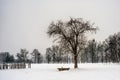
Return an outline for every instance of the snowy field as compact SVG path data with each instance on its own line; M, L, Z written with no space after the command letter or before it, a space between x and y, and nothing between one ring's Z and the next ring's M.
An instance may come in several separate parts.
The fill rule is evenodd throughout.
M73 64L32 64L32 68L30 69L19 69L9 70L11 69L5 70L0 70L0 80L120 80L120 64L92 64L88 63L90 64L79 64L79 68L77 69L73 69ZM68 71L58 71L57 68L59 67L68 67L72 68Z

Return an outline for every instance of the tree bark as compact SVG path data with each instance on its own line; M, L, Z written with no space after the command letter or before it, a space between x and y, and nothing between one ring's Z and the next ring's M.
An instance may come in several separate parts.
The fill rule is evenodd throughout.
M74 67L75 69L78 68L77 59L77 55L74 55Z

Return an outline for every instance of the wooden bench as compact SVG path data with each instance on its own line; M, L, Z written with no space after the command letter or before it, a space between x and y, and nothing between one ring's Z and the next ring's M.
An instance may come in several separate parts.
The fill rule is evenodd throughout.
M56 68L60 71L63 71L71 69L69 68L65 68L61 67L63 68Z

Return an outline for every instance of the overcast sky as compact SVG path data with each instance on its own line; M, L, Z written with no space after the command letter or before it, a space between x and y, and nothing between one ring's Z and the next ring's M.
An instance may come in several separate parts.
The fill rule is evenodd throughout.
M50 21L63 20L67 20L71 17L76 18L82 18L86 20L90 20L91 22L95 22L95 25L99 27L99 31L95 35L91 35L88 37L92 38L96 38L97 41L102 41L106 38L111 34L116 33L120 31L120 0L0 0L0 52L3 51L7 51L11 53L11 54L15 54L20 51L21 48L25 48L30 51L31 53L33 49L38 48L41 53L45 53L45 49L50 46L51 46L53 42L52 41L47 35L46 33L49 25L52 22Z

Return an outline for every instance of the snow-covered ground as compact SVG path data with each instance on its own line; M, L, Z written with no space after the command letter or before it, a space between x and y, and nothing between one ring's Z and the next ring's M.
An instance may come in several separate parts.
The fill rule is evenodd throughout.
M79 68L77 69L73 69L73 64L32 64L32 68L30 69L19 69L9 70L11 69L5 70L0 70L0 80L120 80L120 64L93 64L87 63L89 64L79 64ZM72 68L68 71L58 71L57 68L59 67L68 67Z

